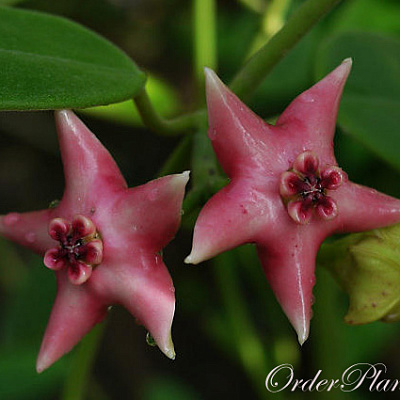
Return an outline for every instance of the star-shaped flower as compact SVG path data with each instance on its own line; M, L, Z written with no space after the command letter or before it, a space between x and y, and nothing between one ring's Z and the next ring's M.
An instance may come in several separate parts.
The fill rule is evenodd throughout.
M171 335L171 328L175 306L175 299L173 283L159 252L174 236L180 223L181 206L189 172L164 177L135 188L128 189L126 183L112 157L99 141L71 111L57 111L56 120L65 177L65 191L61 201L55 208L21 214L13 213L0 217L0 234L44 256L44 264L55 271L57 280L57 294L37 361L37 371L41 372L70 350L96 324L104 319L109 305L122 304L146 327L163 353L173 359L175 355Z
M196 264L245 243L255 243L261 263L267 278L280 304L296 331L301 344L308 338L313 298L312 291L315 281L314 272L316 255L321 243L327 236L337 233L367 230L395 223L400 220L400 201L363 186L348 181L347 176L337 165L333 151L333 139L339 102L344 85L351 68L351 60L347 59L325 78L297 97L282 114L275 125L267 124L244 105L219 79L213 71L206 69L206 84L209 121L209 137L222 167L231 180L229 184L210 199L200 213L195 226L192 251L185 262Z

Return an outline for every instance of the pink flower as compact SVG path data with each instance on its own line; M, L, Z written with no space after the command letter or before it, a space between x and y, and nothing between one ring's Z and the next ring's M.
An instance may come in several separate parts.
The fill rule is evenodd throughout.
M108 306L112 304L122 304L146 327L163 353L173 359L175 355L171 337L171 328L175 305L174 286L160 255L161 249L174 237L180 222L181 205L189 172L164 177L135 188L128 189L125 181L111 156L98 140L71 111L57 111L56 119L65 176L65 191L58 207L24 214L11 213L0 218L0 234L44 256L44 264L56 273L58 291L37 361L37 371L41 372L74 347L81 338L106 316Z
M231 179L230 183L209 200L201 212L195 226L192 252L185 261L196 264L245 243L255 243L261 263L267 278L279 302L297 333L301 344L308 338L311 317L312 291L315 281L314 272L316 255L323 240L331 234L373 229L400 221L400 201L363 186L348 181L347 176L337 165L333 151L333 139L339 102L344 85L351 68L351 60L347 59L325 78L296 98L281 115L275 126L266 123L245 106L217 77L213 71L206 69L207 100L209 117L209 137L223 169Z

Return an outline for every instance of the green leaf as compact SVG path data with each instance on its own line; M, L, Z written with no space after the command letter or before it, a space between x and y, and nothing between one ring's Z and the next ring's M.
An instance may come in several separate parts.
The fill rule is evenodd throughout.
M181 106L176 92L164 81L149 74L146 84L146 90L151 99L155 109L164 117L169 117L177 113ZM83 113L101 119L112 121L123 124L134 126L142 126L142 120L132 100L129 100L124 102L113 104L106 106L102 106L79 110Z
M77 24L62 18L35 12L4 7L0 7L0 62L2 69L0 76L0 110L28 110L70 108L81 108L118 102L131 98L143 88L146 79L144 74L123 52L101 37Z
M353 69L345 88L338 116L338 123L343 131L351 135L364 145L391 165L400 170L400 160L398 153L400 146L400 135L398 131L400 124L400 41L389 37L368 33L345 33L332 37L319 52L317 59L317 70L319 78L324 76L336 66L345 58L352 57L354 62Z
M311 32L302 39L294 49L289 52L287 56L280 61L257 90L252 98L250 105L255 112L264 116L271 116L281 112L289 103L294 97L312 85L313 81L313 68L316 48L319 38L322 33L320 29ZM293 66L296 65L296 73L293 73Z
M335 32L339 32L359 30L373 32L383 32L393 34L400 34L400 24L399 20L400 10L400 4L398 1L376 0L352 0L354 1L344 3L335 16L333 23L333 29Z
M0 6L11 6L15 5L19 3L21 3L27 0L0 0Z
M61 384L68 368L68 363L65 358L52 367L49 371L39 375L35 369L35 365L38 348L24 347L20 347L16 349L0 349L0 398L10 400L31 400L53 398Z

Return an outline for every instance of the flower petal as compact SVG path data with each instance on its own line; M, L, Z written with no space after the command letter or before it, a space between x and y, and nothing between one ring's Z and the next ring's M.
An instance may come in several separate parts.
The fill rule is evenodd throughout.
M286 315L297 333L299 343L303 344L308 337L309 333L309 325L312 314L311 308L313 301L312 289L315 283L314 268L315 270L315 258L320 243L305 230L309 227L299 226L295 234L287 234L283 237L276 238L280 245L273 248L258 245L257 249L260 260L268 281L277 299Z
M46 369L56 361L63 355L71 350L92 328L96 324L102 321L106 315L107 307L100 299L93 295L93 292L87 290L82 286L71 285L66 274L61 272L57 273L58 290L51 314L44 336L37 361L36 369L39 373Z
M298 141L299 146L302 146L314 151L326 162L334 162L332 150L332 142L335 130L336 120L341 95L343 88L351 69L352 63L352 59L346 59L332 72L320 81L294 99L282 114L277 122L276 126L290 125L291 141Z
M209 121L209 137L220 162L227 175L231 176L241 169L245 164L246 166L259 164L262 160L261 153L272 150L269 146L270 140L274 127L266 123L248 108L225 86L214 72L211 69L205 68L207 104Z
M262 216L268 208L269 200L265 200L260 193L253 189L247 184L242 182L239 184L233 180L229 185L221 190L208 201L201 211L197 220L193 237L193 245L191 253L185 260L186 263L197 264L225 251L251 241L258 230L260 222L264 219Z
M119 241L119 246L125 246L129 247L131 242L134 242L136 246L145 248L156 252L162 249L175 235L181 221L182 202L185 191L185 187L189 179L189 172L187 171L180 174L170 175L149 182L145 184L128 190L123 192L111 211L113 218L113 224L118 228L115 234L111 233L107 233L109 240L112 235ZM104 227L104 236L108 227Z
M64 167L65 181L65 190L63 201L68 203L76 214L87 213L94 204L99 196L105 196L110 193L126 188L126 183L119 170L115 162L110 154L93 134L72 111L69 110L55 111L56 122L61 153ZM74 203L75 207L71 207Z
M104 262L100 267L105 277L104 284L110 294L110 299L114 302L122 304L137 320L140 324L144 325L151 335L162 352L171 359L175 359L175 352L171 337L171 328L175 310L175 291L171 278L165 265L160 255L151 255L147 253L143 254L133 252L120 259L116 266L117 270L110 271L110 268L104 268Z
M51 219L52 210L46 210L24 213L11 213L4 216L0 216L0 232L4 237L30 249L39 254L44 255L47 250L54 247L55 243L53 239L49 236L48 231L49 222Z
M339 207L337 219L337 232L356 232L378 228L399 222L400 218L400 200L389 196L372 189L349 181L342 185L335 191L331 193L331 197L334 198Z

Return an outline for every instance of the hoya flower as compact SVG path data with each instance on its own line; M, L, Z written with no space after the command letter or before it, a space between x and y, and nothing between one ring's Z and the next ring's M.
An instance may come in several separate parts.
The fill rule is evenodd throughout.
M12 240L35 251L44 257L44 264L55 272L57 280L57 294L37 361L37 371L41 372L70 350L96 324L103 320L110 305L120 304L127 308L148 330L163 353L173 359L175 355L170 335L175 305L174 286L159 252L174 237L180 222L181 205L189 172L164 177L135 188L128 189L126 183L112 157L99 141L71 111L57 111L56 120L65 177L65 192L59 204L54 208L20 214L13 213L0 217L0 233Z
M231 180L229 184L210 199L200 213L195 226L192 251L185 262L196 264L245 243L255 243L259 257L267 278L280 304L297 333L301 344L308 338L313 298L312 291L315 281L314 273L316 256L323 239L335 233L361 231L392 224L400 220L400 201L349 181L345 172L337 166L333 150L333 139L339 102L344 85L351 68L351 60L347 59L325 78L297 97L282 114L274 126L266 123L243 104L219 79L213 71L206 69L206 85L209 120L209 137L221 165Z

